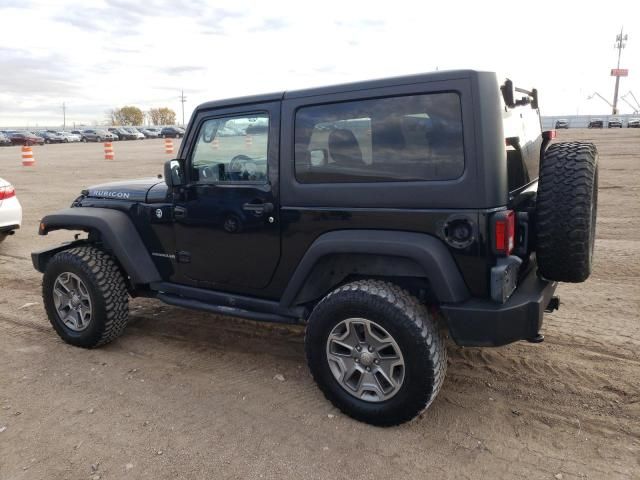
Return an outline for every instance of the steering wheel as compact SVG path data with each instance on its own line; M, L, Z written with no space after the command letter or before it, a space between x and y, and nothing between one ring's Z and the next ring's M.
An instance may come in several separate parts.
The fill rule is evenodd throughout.
M240 174L242 173L245 162L253 160L245 154L240 154L235 156L234 156L229 164L229 173L235 173Z

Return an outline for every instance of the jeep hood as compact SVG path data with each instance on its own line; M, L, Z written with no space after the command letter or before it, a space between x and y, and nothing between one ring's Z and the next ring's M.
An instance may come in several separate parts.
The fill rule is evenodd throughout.
M155 186L159 184L164 184L164 180L154 177L145 179L133 180L128 180L108 183L92 186L82 192L84 196L90 198L105 198L123 200L135 202L146 202L148 192Z

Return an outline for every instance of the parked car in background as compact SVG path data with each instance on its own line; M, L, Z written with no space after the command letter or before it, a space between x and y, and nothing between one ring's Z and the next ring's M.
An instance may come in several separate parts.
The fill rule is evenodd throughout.
M589 121L588 128L603 128L604 124L603 120L599 118L595 118Z
M1 132L0 133L0 146L8 146L12 145L12 143L9 137L5 134Z
M159 134L157 131L146 128L138 128L138 131L143 134L146 138L158 138Z
M98 129L86 129L81 132L82 136L82 142L101 142L108 139L112 137L113 134L104 130ZM109 137L106 135L109 134Z
M106 142L107 141L118 141L119 139L118 135L114 133L107 130L108 129L103 129L102 132L104 133Z
M568 129L569 127L569 121L566 119L558 119L555 123L555 129Z
M184 130L183 130L178 127L164 127L161 131L160 136L163 138L180 138L184 136Z
M122 127L111 127L107 129L112 133L118 136L119 140L133 140L137 139L137 136L133 134L124 128Z
M1 178L0 179L0 243L8 236L13 234L20 227L22 219L22 209L17 197L14 187L7 181Z
M608 128L622 128L622 121L620 118L614 117L612 118L610 118L608 122Z
M44 139L44 142L48 144L55 143L64 143L64 137L54 132L46 131L39 131L35 133Z
M162 128L156 127L149 127L145 129L151 132L154 132L158 138L160 136Z
M45 139L31 132L25 131L21 132L17 131L12 131L7 133L9 133L9 137L13 145L33 145L37 144L40 145L44 145Z
M146 138L144 134L143 134L137 129L133 127L122 127L126 130L130 133L130 134L135 136L135 139L137 139L141 140Z
M640 118L632 118L628 120L627 128L640 128Z
M63 137L65 142L65 143L72 142L80 142L82 137L81 135L69 132L63 131L59 131L55 133L57 133Z

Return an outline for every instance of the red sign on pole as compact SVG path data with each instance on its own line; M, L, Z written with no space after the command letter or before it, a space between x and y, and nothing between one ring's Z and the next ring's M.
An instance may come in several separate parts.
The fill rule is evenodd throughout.
M624 77L628 76L628 69L611 69L611 76L618 77Z

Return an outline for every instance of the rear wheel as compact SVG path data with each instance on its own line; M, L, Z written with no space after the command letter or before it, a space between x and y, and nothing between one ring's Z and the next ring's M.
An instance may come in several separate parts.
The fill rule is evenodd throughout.
M598 154L595 145L588 143L569 142L553 144L546 151L540 171L537 204L537 256L539 268L542 275L551 280L567 282L581 282L587 279L592 270L597 210L598 170Z
M46 312L53 327L62 339L69 344L86 348L93 348L110 342L122 334L126 327L128 319L128 295L124 279L113 259L106 253L94 247L89 246L70 249L56 254L47 265L43 280L42 292Z
M424 305L404 290L390 283L376 280L361 280L340 287L329 294L315 307L310 317L305 336L305 349L310 370L319 387L327 398L344 413L358 420L380 426L392 426L411 420L430 405L441 388L446 371L447 357L444 337Z

